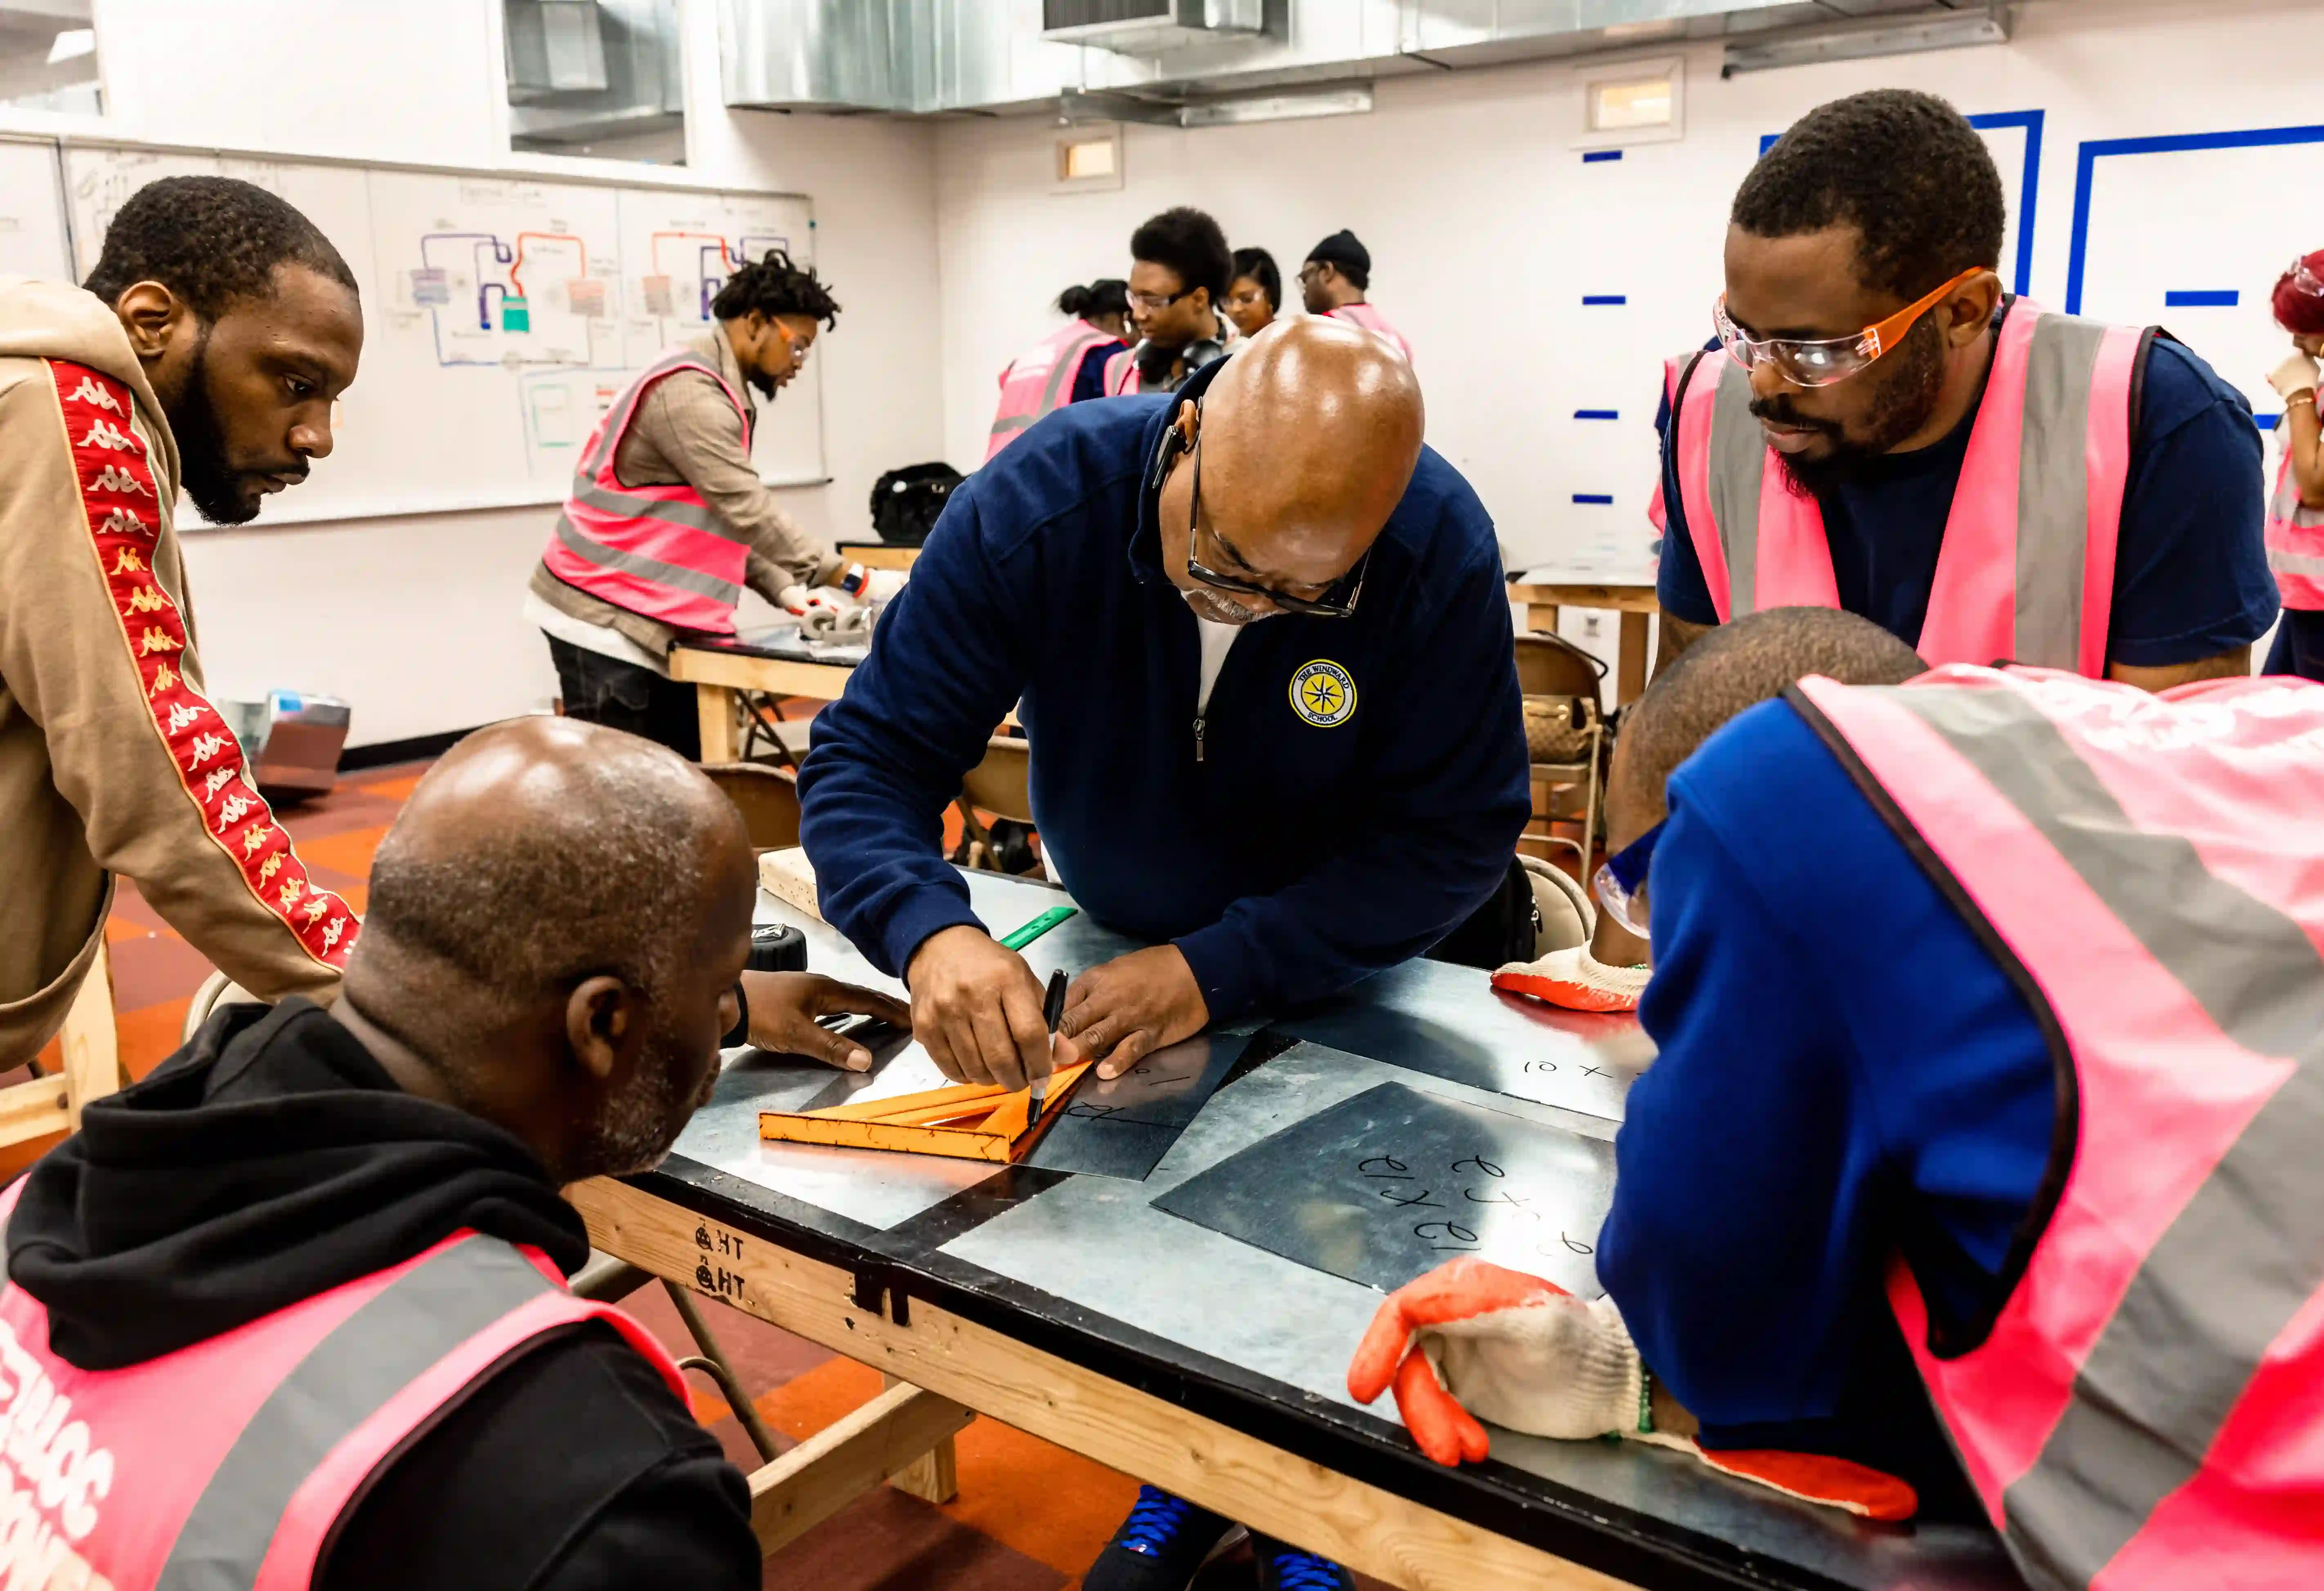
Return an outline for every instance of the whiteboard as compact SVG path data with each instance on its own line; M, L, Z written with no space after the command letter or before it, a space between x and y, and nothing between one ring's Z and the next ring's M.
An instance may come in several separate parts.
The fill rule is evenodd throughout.
M296 205L332 240L358 278L366 336L357 380L339 403L332 456L318 462L307 483L266 505L263 523L299 522L559 501L588 434L634 372L671 345L715 326L706 306L739 261L782 245L803 265L813 262L814 220L805 198L619 186L599 182L73 143L63 149L62 177L77 278L93 268L113 213L143 184L167 174L223 174L255 182ZM773 484L824 481L819 364L811 357L803 374L761 408L752 460ZM9 175L11 146L0 145L0 180Z
M0 142L0 272L58 280L69 274L70 258L59 187L58 152L53 143L39 142Z

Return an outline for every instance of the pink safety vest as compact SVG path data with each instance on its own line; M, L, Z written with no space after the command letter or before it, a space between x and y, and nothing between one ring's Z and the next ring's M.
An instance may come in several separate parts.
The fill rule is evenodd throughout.
M1411 346L1404 336L1390 325L1373 306L1366 303L1344 305L1329 312L1331 317L1351 322L1385 338L1393 344L1410 363L1413 358Z
M344 1284L213 1338L124 1370L82 1371L51 1352L45 1308L14 1284L0 1290L0 1422L6 1430L0 1502L9 1522L0 1555L9 1582L118 1591L233 1586L259 1591L306 1591L338 1519L384 1462L498 1366L547 1332L596 1319L613 1325L684 1399L682 1375L650 1333L618 1309L573 1298L539 1252L463 1230L405 1262ZM0 1219L15 1207L14 1189L0 1204Z
M1958 667L1893 689L1847 688L1812 677L1793 697L2013 976L2049 1036L2059 1074L2060 1132L2035 1208L2013 1252L2014 1284L1991 1327L1933 1321L1908 1265L1891 1263L1888 1297L1970 1481L2033 1586L2112 1591L2309 1591L2324 1582L2324 685L2273 676L2194 683L2156 695L2053 671Z
M2152 333L2052 314L2022 298L2011 299L1995 338L1994 360L1958 480L1917 650L1933 664L2009 660L2104 676L2119 520L2130 460L2136 379ZM1696 356L1683 377L1675 431L1684 520L1720 621L1772 606L1840 606L1821 510L1812 499L1794 494L1749 409L1749 372L1716 351Z
M1142 381L1134 357L1135 348L1134 345L1110 356L1103 368L1102 380L1104 394L1108 397L1136 393L1142 391Z
M2288 420L2284 423L2284 450L2269 507L2264 536L2268 562L2278 581L2281 601L2286 608L2306 611L2324 610L2324 510L2304 507L2292 474L2291 437ZM2324 394L2319 394L2319 409L2324 409Z
M1118 339L1083 318L1068 322L1009 366L1001 378L1001 399L988 442L987 462L1020 432L1054 410L1069 403L1083 364L1091 351Z
M571 489L542 559L552 575L618 608L687 630L724 635L734 633L733 613L742 595L749 550L690 484L623 486L615 476L614 457L641 400L655 383L680 371L700 371L716 381L744 421L746 446L751 409L711 364L682 347L662 355L638 376L591 432Z

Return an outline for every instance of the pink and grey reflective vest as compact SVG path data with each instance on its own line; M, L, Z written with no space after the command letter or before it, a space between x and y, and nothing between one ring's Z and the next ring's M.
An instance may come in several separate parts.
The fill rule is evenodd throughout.
M1794 699L1963 914L2031 1005L2055 1057L2060 1117L2051 1163L2012 1254L2007 1300L1987 1329L1933 1318L1907 1265L1891 1263L1888 1298L1967 1473L2021 1570L2036 1591L2306 1591L2324 1583L2324 685L2273 676L2201 682L2157 694L2052 671L1954 667L1895 689L1849 688L1809 678Z
M306 1591L340 1516L399 1449L503 1362L548 1332L595 1319L606 1321L650 1362L682 1400L680 1372L648 1331L617 1309L573 1298L539 1252L464 1230L410 1259L168 1355L120 1370L82 1371L51 1352L46 1310L14 1284L0 1292L0 1420L6 1427L0 1504L9 1521L0 1555L9 1583L105 1591Z
M2304 506L2292 471L2290 427L2283 425L2285 448L2268 509L2264 537L2268 562L2278 582L2282 606L2303 611L2324 610L2324 510ZM2319 394L2319 408L2324 410L2324 394Z
M2129 470L2138 379L2153 333L2052 314L2021 298L2009 300L1953 497L1917 650L1932 663L2015 661L2104 677L2120 513ZM1821 510L1812 498L1794 494L1754 418L1748 372L1716 351L1696 355L1680 382L1674 435L1683 519L1720 621L1773 606L1840 606Z
M1001 399L988 442L988 462L1021 431L1053 411L1071 402L1076 380L1089 353L1118 338L1085 320L1077 318L1061 327L1010 364L1001 378Z
M743 589L749 549L690 484L623 486L615 476L614 458L641 400L654 384L681 371L700 371L717 382L742 419L747 447L751 409L712 364L683 347L664 354L639 374L593 430L542 561L558 580L618 608L684 630L727 636L734 633L733 614Z
M1137 344L1111 355L1102 369L1102 383L1104 395L1109 397L1137 393L1142 391L1142 382L1135 356Z
M1412 362L1412 349L1407 340L1381 316L1378 310L1368 303L1343 305L1329 312L1331 317L1351 322L1385 338L1396 346L1408 363Z

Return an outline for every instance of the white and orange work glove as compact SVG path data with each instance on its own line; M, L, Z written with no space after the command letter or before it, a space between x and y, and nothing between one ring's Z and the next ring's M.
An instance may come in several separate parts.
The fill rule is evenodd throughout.
M1526 995L1567 1009L1590 1012L1625 1012L1636 1010L1650 977L1650 967L1616 967L1597 961L1585 944L1553 952L1533 961L1507 963L1492 973L1491 985L1496 989Z
M1441 1464L1482 1461L1489 1452L1489 1438L1480 1418L1528 1434L1570 1440L1615 1435L1679 1449L1721 1471L1809 1501L1884 1521L1909 1518L1918 1506L1913 1489L1901 1480L1839 1458L1769 1451L1706 1451L1688 1438L1654 1429L1650 1380L1611 1298L1585 1301L1547 1281L1468 1257L1452 1261L1392 1293L1379 1307L1349 1368L1348 1390L1360 1403L1370 1403L1392 1385L1399 1412L1421 1450Z
M2269 385L2287 402L2302 393L2313 394L2319 384L2318 362L2305 353L2295 350L2268 376Z
M802 639L820 639L839 627L844 615L854 605L838 592L825 588L811 588L796 582L781 591L778 601L786 612L798 620Z
M831 583L839 589L860 601L875 603L887 602L901 591L908 576L902 571L881 569L868 569L859 564L849 564Z

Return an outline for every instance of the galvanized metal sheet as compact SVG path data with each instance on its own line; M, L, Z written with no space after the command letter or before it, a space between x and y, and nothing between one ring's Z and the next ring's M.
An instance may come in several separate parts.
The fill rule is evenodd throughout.
M1142 1182L1188 1127L1248 1046L1249 1035L1205 1035L1152 1053L1114 1081L1099 1081L1094 1072L1085 1075L1028 1160L1039 1168Z
M1613 1193L1612 1146L1605 1142L1480 1106L1444 1099L1394 1082L1378 1086L1286 1127L1154 1200L1157 1209L1331 1274L1389 1291L1452 1257L1471 1255L1551 1280L1579 1294L1596 1296L1595 1242Z
M1564 1012L1526 998L1495 992L1482 970L1415 960L1379 973L1338 996L1277 1020L1276 1028L1296 1036L1486 1090L1619 1121L1629 1081L1652 1061L1652 1047L1632 1017Z

